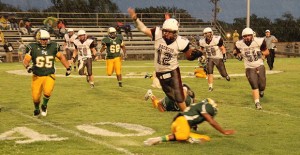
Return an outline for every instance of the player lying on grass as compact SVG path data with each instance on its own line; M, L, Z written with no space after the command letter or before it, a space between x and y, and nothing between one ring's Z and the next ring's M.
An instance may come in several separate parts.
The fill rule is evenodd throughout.
M213 117L217 114L217 105L212 99L208 98L206 99L205 99L199 103L192 104L183 111L185 112L181 112L176 115L172 123L171 128L171 134L160 137L150 138L145 141L144 140L144 144L149 146L157 144L162 142L173 141L186 141L192 143L199 143L203 142L210 141L210 137L205 135L201 135L196 133L192 133L191 131L191 127L196 126L206 121L213 127L221 133L225 135L230 135L235 133L235 131L233 130L225 130L215 121Z

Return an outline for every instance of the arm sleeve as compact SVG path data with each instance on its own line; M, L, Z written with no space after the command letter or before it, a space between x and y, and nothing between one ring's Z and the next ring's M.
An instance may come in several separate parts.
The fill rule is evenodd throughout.
M261 46L260 45L260 50L263 51L265 51L267 49L266 42L264 39Z
M219 43L217 45L220 47L224 45L224 42L222 38L220 38Z
M150 28L152 36L152 40L155 40L155 34L156 28L152 28L151 30Z
M180 52L183 52L184 53L188 51L190 46L190 43L188 43L186 47Z

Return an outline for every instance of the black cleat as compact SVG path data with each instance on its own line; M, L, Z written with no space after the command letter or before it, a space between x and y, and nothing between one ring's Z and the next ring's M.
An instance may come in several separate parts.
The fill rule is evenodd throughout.
M226 76L226 80L229 81L230 81L230 77L228 76Z
M209 87L208 91L212 92L213 90L213 88L211 87Z
M43 105L41 105L41 111L42 109L41 115L43 116L47 116L47 106Z
M121 86L122 88L122 83L121 82L118 83L120 88Z
M40 110L34 110L34 116L37 117L40 115Z

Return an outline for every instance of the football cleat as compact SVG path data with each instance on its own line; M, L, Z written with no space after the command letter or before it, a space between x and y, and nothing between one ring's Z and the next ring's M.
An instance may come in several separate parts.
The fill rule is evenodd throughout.
M264 91L260 91L259 94L261 98L264 96Z
M40 110L34 110L34 116L37 117L40 115Z
M117 83L119 84L119 87L122 87L122 82Z
M94 86L95 88L94 84L90 84L90 86L93 90Z
M162 138L160 137L156 137L154 138L150 138L145 141L144 142L145 145L149 146L157 144L161 142L162 142Z
M146 102L151 96L153 96L152 90L150 88L145 95L144 97Z
M226 76L226 80L229 81L230 81L230 77L228 76Z
M255 106L257 110L261 110L262 108L261 104L259 103L261 102L257 102L256 104L255 102Z
M195 130L193 131L198 131L198 126L196 125L192 126L191 125L191 129Z
M43 105L41 105L41 111L42 109L41 115L43 116L47 116L47 106Z
M211 87L209 87L208 91L212 92L213 90L213 88Z
M193 144L195 143L199 143L197 144L203 143L201 139L191 137L186 141Z

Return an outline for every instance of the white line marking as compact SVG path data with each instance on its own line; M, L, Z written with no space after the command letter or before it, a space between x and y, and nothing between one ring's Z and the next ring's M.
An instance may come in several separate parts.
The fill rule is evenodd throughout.
M101 141L91 137L82 135L81 133L68 129L62 127L57 125L55 125L49 122L43 121L39 119L35 118L32 116L27 115L21 112L14 110L11 111L21 116L32 120L41 124L46 125L51 127L62 131L67 133L72 134L77 137L82 138L88 141L93 142L97 144L103 145L111 149L113 149L124 153L130 155L134 155L134 153L132 153L126 149L124 148L115 146L107 143L103 141Z
M147 72L141 73L130 72L125 75L122 76L122 78L144 78L147 73L145 73ZM19 75L32 76L32 74L27 73L26 70L9 70L11 71L6 71L7 73ZM196 78L193 72L182 72L180 73L185 73L189 75L181 75L182 78ZM115 78L115 76L99 75L94 75L94 78ZM68 78L86 78L85 76L77 75L76 76L73 72ZM241 74L229 74L230 77L242 77L246 75L243 73ZM284 72L282 71L276 71L272 70L274 71L266 71L266 74L274 74ZM65 75L61 74L57 74L54 76L59 77L66 77ZM222 75L215 74L214 77L216 78L220 78L221 76ZM138 67L146 67L144 66L131 66L135 68ZM77 72L76 74L78 74Z
M240 108L248 109L254 111L263 112L269 114L278 115L288 117L295 118L299 119L300 117L294 116L288 114L278 113L280 112L275 112L264 110L257 110L253 108L247 107L242 107Z

